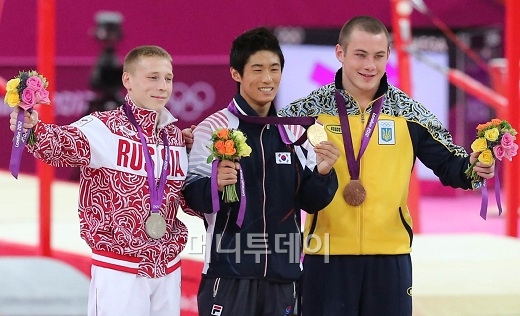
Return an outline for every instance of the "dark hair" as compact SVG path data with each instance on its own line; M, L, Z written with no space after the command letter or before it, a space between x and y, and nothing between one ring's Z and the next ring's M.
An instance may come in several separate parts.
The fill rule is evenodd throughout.
M230 67L234 68L242 77L244 70L244 68L250 57L252 55L259 51L266 50L277 54L280 60L282 71L284 66L284 57L277 38L270 30L264 27L258 27L245 32L233 40L230 56Z
M375 35L379 34L384 33L387 39L389 46L390 44L390 36L388 31L385 25L381 21L376 18L369 16L358 16L349 20L345 23L341 29L339 36L338 43L344 49L346 48L350 39L350 36L354 29L358 29Z

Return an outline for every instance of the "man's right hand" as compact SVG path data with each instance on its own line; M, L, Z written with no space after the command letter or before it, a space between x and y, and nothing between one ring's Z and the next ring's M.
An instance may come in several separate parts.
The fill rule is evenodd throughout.
M229 160L222 160L218 162L217 175L217 180L218 190L222 192L225 186L237 183L237 177L238 173L237 171L240 167L238 162L234 162Z
M25 111L24 116L24 122L23 126L24 130L25 131L32 128L37 124L38 120L38 113L34 108L30 114L29 111ZM21 108L17 106L13 108L13 110L10 115L10 128L13 133L16 129L17 118L18 114L21 109Z

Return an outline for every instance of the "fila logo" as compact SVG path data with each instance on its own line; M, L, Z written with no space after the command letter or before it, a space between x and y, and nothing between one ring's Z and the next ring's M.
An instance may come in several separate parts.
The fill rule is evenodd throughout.
M221 315L223 310L223 306L214 304L211 311L211 315L214 316L219 316Z
M290 152L276 152L275 154L276 160L276 164L291 164L291 157Z
M379 120L378 123L378 144L383 145L394 145L396 144L395 133L395 122L391 120Z

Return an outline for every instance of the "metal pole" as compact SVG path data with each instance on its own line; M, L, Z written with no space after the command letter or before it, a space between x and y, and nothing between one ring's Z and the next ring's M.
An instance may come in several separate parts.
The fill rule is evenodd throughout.
M520 18L520 2L517 0L506 0L505 5L506 12L505 23L505 54L508 61L507 89L508 105L508 121L518 130L520 130L520 109L519 84L520 80L519 75L520 47L520 42L517 37L520 32L520 25L518 21ZM506 169L506 180L508 185L506 186L507 208L506 235L514 237L518 237L518 215L519 201L518 196L520 192L520 181L517 176L520 175L520 157L515 157Z
M50 99L53 99L56 84L55 65L55 0L38 0L37 7L37 70L48 79L49 83L48 89L50 94ZM51 255L51 208L52 186L54 174L53 168L37 159L37 172L40 180L39 203L40 207L39 240L40 255L50 257ZM37 110L41 119L47 122L53 122L53 107L52 106L44 105L39 106Z
M407 52L407 48L412 44L412 38L410 16L413 10L412 4L407 0L391 0L392 12L392 29L395 51L397 54L399 81L399 88L406 93L411 96L412 92L410 56ZM414 231L419 233L421 228L420 223L419 205L420 193L419 181L415 167L411 176L409 188L408 205L414 224Z

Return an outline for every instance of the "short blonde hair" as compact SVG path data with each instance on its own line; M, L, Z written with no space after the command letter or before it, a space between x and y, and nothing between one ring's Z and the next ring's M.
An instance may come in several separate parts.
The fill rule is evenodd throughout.
M143 46L139 46L133 49L125 56L123 68L123 72L131 72L134 70L134 66L138 60L142 57L152 57L156 56L159 57L164 58L172 62L172 58L170 54L164 49L158 46L152 45L145 45Z

